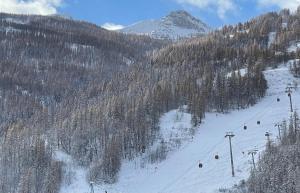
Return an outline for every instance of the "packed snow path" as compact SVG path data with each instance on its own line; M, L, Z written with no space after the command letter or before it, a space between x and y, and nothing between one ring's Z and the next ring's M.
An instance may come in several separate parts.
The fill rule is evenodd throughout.
M193 139L187 141L178 149L169 154L166 160L158 164L147 165L143 168L137 167L140 159L136 159L136 161L124 163L120 172L118 184L95 187L95 193L101 193L106 190L109 193L211 193L218 192L218 188L229 188L247 178L251 169L251 158L247 151L255 148L263 151L266 141L265 132L272 132L271 139L277 141L278 130L274 125L278 122L289 119L290 113L289 99L285 91L286 86L291 83L300 83L299 79L295 79L290 73L287 65L283 65L276 69L269 69L264 72L269 86L266 97L256 105L247 109L239 110L226 114L207 113L204 123L200 125ZM88 185L84 179L78 179L72 186L62 188L61 193L78 193L89 192ZM233 132L236 135L232 139L233 154L235 171L236 177L231 177L231 171L229 145L228 139L224 137L227 131ZM299 107L300 95L300 90L295 90L292 95L294 108ZM203 168L198 167L199 162L203 163ZM219 159L215 160L215 155L219 155ZM189 120L185 115L184 121ZM248 127L244 131L244 125ZM168 113L164 116L170 117ZM262 124L257 124L258 120ZM280 102L276 101L279 97Z

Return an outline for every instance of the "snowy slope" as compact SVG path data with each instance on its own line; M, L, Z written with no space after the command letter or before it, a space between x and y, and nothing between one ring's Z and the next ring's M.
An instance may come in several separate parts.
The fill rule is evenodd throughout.
M268 81L269 87L267 92L267 96L256 105L247 109L236 111L226 114L221 114L211 113L207 114L203 124L199 126L194 137L184 137L189 136L181 129L191 127L190 122L191 116L187 113L178 114L179 111L175 110L165 114L161 119L162 138L168 138L176 132L183 143L182 146L169 154L164 162L153 164L149 164L142 168L140 166L143 159L139 158L132 162L125 162L122 167L118 183L110 186L106 185L95 187L95 192L121 193L214 193L220 188L229 188L236 184L241 180L246 179L251 168L250 157L247 153L251 149L256 148L263 151L266 141L265 132L268 131L274 134L270 137L276 141L277 139L277 130L274 126L276 122L288 119L290 115L289 108L289 100L285 92L285 87L290 83L300 83L300 79L295 79L290 73L288 69L288 65L282 65L278 68L265 70L265 75ZM78 168L74 170L76 179L70 186L64 186L60 193L76 193L89 192L89 186L85 179L83 169ZM234 162L236 177L231 177L229 146L228 139L224 138L226 132L231 131L236 135L232 138ZM293 94L294 107L299 107L295 101L300 101L300 90L296 90ZM204 164L202 169L198 168L199 161ZM219 155L221 159L215 160L214 155ZM259 126L256 121L262 121ZM247 130L242 129L247 124ZM277 102L277 98L280 98L280 102Z
M150 20L142 21L126 27L120 30L125 33L136 34L148 35L154 38L163 39L171 39L175 40L181 38L185 38L193 36L197 36L205 34L209 32L210 28L206 24L190 15L190 14L184 11L175 11L164 17L162 19L154 20Z

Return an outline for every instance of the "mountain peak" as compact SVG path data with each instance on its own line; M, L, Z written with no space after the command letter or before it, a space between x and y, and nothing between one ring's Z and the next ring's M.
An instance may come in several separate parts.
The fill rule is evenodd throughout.
M184 17L192 17L187 11L183 10L179 10L175 11L172 11L166 16L169 17L167 16L171 17L175 17L179 16Z
M205 23L198 19L193 16L186 11L182 10L177 10L179 11L175 11L169 12L171 13L164 18L164 19L169 20L175 25L179 27L190 29L196 29L204 32L203 29L209 29L208 25L205 24Z
M194 17L186 11L182 10L172 11L166 16L160 19L154 20L150 20L142 21L126 27L121 31L125 33L137 34L148 35L154 38L163 39L172 39L174 40L196 36L204 35L210 31L210 27L206 24L200 20Z

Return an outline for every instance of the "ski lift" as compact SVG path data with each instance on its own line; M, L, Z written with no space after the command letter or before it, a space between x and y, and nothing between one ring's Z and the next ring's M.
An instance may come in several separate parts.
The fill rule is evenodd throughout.
M215 156L216 161L217 160L219 159L219 155L217 153Z
M204 165L200 162L198 166L200 168L204 167L202 166Z
M244 130L247 130L247 126L245 124L244 126Z
M277 102L280 102L280 98L277 98Z
M259 121L257 121L257 125L260 125L262 123Z

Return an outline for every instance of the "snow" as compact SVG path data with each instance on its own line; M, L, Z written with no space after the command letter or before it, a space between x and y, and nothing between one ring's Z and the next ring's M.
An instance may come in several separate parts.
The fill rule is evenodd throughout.
M285 29L289 28L288 27L288 23L287 22L283 22L282 24L282 28Z
M10 23L22 24L25 25L23 24L28 24L28 22L25 22L21 20L14 18L7 18L3 19L3 20Z
M67 45L71 50L75 52L82 48L83 49L88 49L92 48L92 46L80 44L74 43L67 43Z
M54 159L58 161L64 162L66 164L72 163L73 161L72 157L69 155L61 151L56 151L54 155Z
M236 75L239 71L241 75L243 77L246 75L247 71L247 69L245 68L242 69L234 71L234 72ZM232 72L230 72L225 76L228 78L230 78L232 76Z
M290 54L292 52L296 52L298 48L299 50L300 48L300 42L296 42L292 43L288 48L287 50Z
M16 29L12 27L8 26L10 27L0 27L0 31L7 33L5 34L15 32L20 32L18 33L22 32L22 30Z
M183 112L183 109L182 111L178 110L173 110L163 115L160 120L160 132L162 133L162 137L166 140L171 138L174 134L178 134L178 130L182 130L186 128L192 128L191 121L191 114Z
M136 23L121 30L122 31L126 33L134 33L140 35L146 35L151 36L155 38L162 39L168 38L171 39L177 39L181 37L190 37L200 33L197 30L193 29L189 29L181 28L176 26L168 25L163 24L160 20L147 20L149 21L144 21Z
M123 62L125 62L127 66L129 66L133 64L134 62L134 61L126 57L123 57Z
M119 31L126 33L132 34L147 35L159 39L167 39L176 40L182 38L192 37L205 34L209 32L210 28L205 24L185 12L179 11L177 12L172 12L167 16L160 19L156 19L141 21L125 27Z
M22 30L18 29L16 29L10 26L6 27L2 27L4 26L0 27L0 31L2 31L6 33L18 32L22 32ZM5 21L9 23L22 24L22 25L27 24L27 23L21 20L14 18L3 18L2 21Z
M160 120L160 133L158 139L153 145L147 153L143 156L144 160L145 161L141 164L144 165L148 163L145 160L150 154L154 152L159 148L162 143L164 144L166 149L169 153L172 152L180 147L184 142L192 140L195 133L195 128L192 126L191 121L192 117L191 114L185 112L187 107L185 106L184 106L180 109L173 110L163 115Z
M265 132L270 131L272 140L277 141L277 130L274 126L274 124L290 117L289 99L284 91L288 84L299 84L300 80L293 77L288 70L289 62L276 69L268 69L264 72L269 86L266 97L254 106L247 109L237 110L227 114L208 113L203 123L197 128L196 133L193 138L180 128L191 128L191 115L183 111L175 110L168 112L160 118L161 136L166 141L176 133L182 141L182 145L168 154L166 160L159 163L151 164L147 164L143 167L139 167L142 162L142 158L138 158L131 162L124 160L119 176L119 180L116 184L110 185L100 185L95 188L95 192L122 193L188 193L192 192L197 193L215 193L220 188L229 188L247 178L251 169L250 158L247 151L255 148L259 150L259 153L264 149L266 141ZM77 179L69 186L64 186L60 193L76 193L89 192L89 186L85 179L85 169L77 168L74 175ZM224 137L227 131L233 132L236 135L232 139L235 172L236 176L232 178L231 173L229 146L228 140ZM298 108L296 101L300 101L300 90L295 90L292 95L294 104L294 107ZM203 163L203 169L198 167L199 162ZM214 159L215 154L220 156L219 160ZM244 125L247 125L247 130L242 129ZM190 136L189 140L184 139L185 136ZM256 121L262 121L259 126ZM280 98L280 102L277 102L276 98ZM64 156L58 156L65 160Z
M248 34L250 30L248 29L244 30L237 30L237 33L244 33Z
M268 47L269 49L271 45L275 42L276 36L276 32L270 32L268 36Z
M90 187L86 180L86 175L87 171L84 168L77 166L76 162L73 160L71 156L61 151L56 151L54 155L54 158L58 161L64 162L65 166L64 170L65 170L63 186L61 187L60 192L65 193L85 193L89 192L90 188Z

